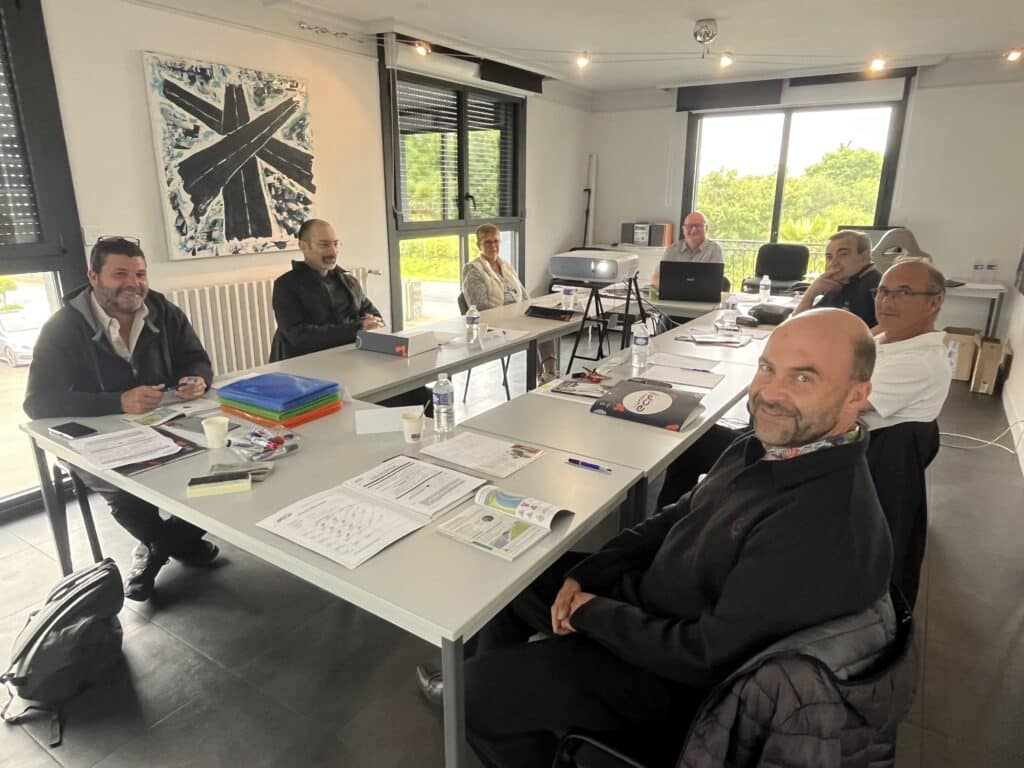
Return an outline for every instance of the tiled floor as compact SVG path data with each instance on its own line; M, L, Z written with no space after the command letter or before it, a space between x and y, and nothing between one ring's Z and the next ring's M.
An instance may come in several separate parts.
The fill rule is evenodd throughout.
M160 577L158 597L148 604L129 603L123 612L125 661L104 683L86 691L67 708L64 745L48 749L44 722L0 728L0 763L4 768L182 766L429 766L442 764L441 719L418 698L411 670L418 661L437 655L432 647L227 544L220 567L207 572L171 564ZM901 733L898 768L962 768L1024 765L1024 735L1018 725L1024 712L1024 559L1017 554L1024 534L1024 484L1014 456L991 448L966 452L944 447L930 471L931 526L926 568L917 614L924 661L918 700ZM0 525L0 649L8 648L27 611L57 579L58 571L45 518L38 515ZM998 400L968 394L957 384L940 422L944 430L990 437L1006 426ZM474 371L469 401L474 411L504 400L497 364ZM133 543L98 505L96 519L106 552L125 563ZM76 564L89 561L80 525L74 534ZM510 369L514 395L523 390L521 354Z

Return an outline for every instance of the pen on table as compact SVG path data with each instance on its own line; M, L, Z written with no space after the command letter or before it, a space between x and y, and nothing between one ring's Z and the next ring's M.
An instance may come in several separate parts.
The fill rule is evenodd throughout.
M643 385L657 386L665 388L672 388L672 384L669 382L658 380L635 377L628 380L631 382Z
M601 465L576 458L571 457L567 459L567 463L582 468L605 473L611 473L613 469L601 466Z
M689 367L683 367L682 370L697 372L710 373L714 372L708 369Z

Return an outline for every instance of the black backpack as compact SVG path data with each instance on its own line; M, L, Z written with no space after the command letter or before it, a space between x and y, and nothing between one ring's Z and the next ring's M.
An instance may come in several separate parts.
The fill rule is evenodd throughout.
M59 746L61 739L60 705L88 685L103 678L114 665L122 659L122 629L117 616L123 605L124 596L121 578L116 564L109 558L69 575L55 585L41 606L30 614L25 626L14 640L8 670L0 675L0 683L8 684L9 698L0 715L6 722L15 723L32 709L51 713L51 746ZM9 686L16 688L18 696L32 703L15 716L7 713L15 695Z

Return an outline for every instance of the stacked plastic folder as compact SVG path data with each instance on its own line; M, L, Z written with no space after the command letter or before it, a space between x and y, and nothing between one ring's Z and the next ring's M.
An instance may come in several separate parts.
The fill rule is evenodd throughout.
M341 406L340 387L338 383L274 371L234 382L218 389L217 394L222 410L253 422L270 426L294 427L340 410Z

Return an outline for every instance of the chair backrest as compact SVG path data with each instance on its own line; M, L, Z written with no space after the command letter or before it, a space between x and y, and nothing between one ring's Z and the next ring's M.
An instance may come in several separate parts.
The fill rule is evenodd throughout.
M806 274L809 261L809 250L805 245L784 243L766 243L759 248L755 266L755 276L760 277L767 274L774 280L799 280Z
M468 305L467 301L463 292L460 292L457 298L460 314L465 315L468 311Z

